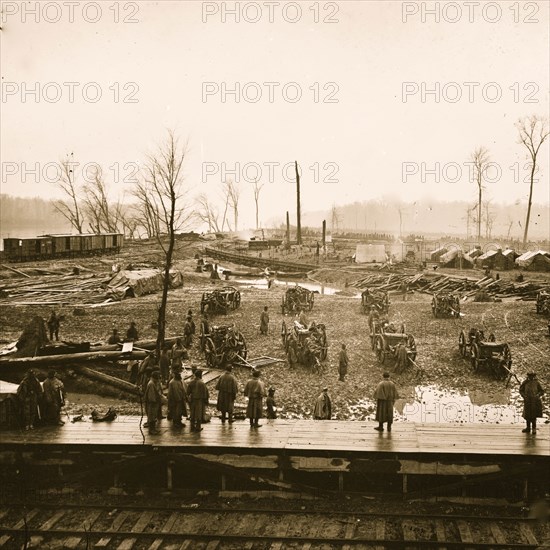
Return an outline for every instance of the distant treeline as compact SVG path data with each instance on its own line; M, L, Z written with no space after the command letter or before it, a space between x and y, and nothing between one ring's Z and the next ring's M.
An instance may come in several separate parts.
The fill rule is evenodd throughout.
M1 232L3 236L9 234L16 237L15 233L19 230L33 230L37 235L46 232L64 230L69 230L68 225L65 219L54 209L52 201L36 197L29 198L17 197L5 194L0 194L0 208Z

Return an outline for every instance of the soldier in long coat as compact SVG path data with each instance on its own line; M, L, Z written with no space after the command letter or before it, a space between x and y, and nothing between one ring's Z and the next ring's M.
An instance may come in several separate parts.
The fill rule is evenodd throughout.
M202 424L206 408L209 398L208 388L202 379L202 371L198 369L194 372L195 377L188 385L187 392L190 405L191 432L198 432L202 431L201 423Z
M187 348L191 347L192 343L193 335L195 330L194 323L192 323L192 318L188 316L184 325L183 332L184 335L183 342L184 347Z
M339 355L339 381L344 381L345 376L348 372L349 359L347 353L345 344L343 344Z
M60 414L61 408L64 407L66 394L63 382L56 377L56 373L53 369L48 372L48 376L43 385L44 418L46 422L58 425L64 425L64 423L61 419Z
M330 397L328 393L328 389L326 386L318 397L315 403L314 410L314 419L319 420L330 420L332 413L332 406Z
M268 306L264 306L264 310L261 314L260 319L260 333L264 335L268 335L269 321Z
M25 430L34 429L34 424L37 417L40 413L38 407L42 397L42 387L33 370L29 369L24 377L17 390L17 395L21 403L23 422L25 426Z
M181 372L175 372L172 379L170 381L168 387L168 419L170 419L175 427L183 427L182 417L187 416L187 391L186 384L182 381Z
M390 379L389 381L390 375L387 371L383 375L384 380L379 383L374 393L374 397L377 401L376 411L376 415L375 419L378 421L379 425L373 429L380 431L384 431L383 424L387 422L387 429L390 433L393 420L394 401L398 399L398 393L395 385Z
M221 419L222 423L225 423L227 415L229 423L233 423L234 402L238 392L238 385L237 380L233 374L231 374L232 368L231 364L226 366L226 371L218 380L216 386L216 391L218 389L217 408L221 413Z
M150 434L158 434L156 426L162 404L162 389L160 381L160 372L156 370L152 372L151 378L147 384L145 395L145 401L147 416L147 426Z
M59 336L60 320L55 311L52 311L47 323L49 331L50 339L52 342L54 338L54 335L57 342L59 340Z
M519 393L523 397L524 401L523 416L526 421L526 427L521 431L524 433L531 433L536 434L536 419L542 416L542 403L541 396L545 393L534 372L529 372L527 378L520 386Z
M247 381L244 390L244 394L248 399L246 415L250 420L250 426L255 428L262 427L258 420L262 417L263 407L263 398L266 397L266 392L264 383L259 379L260 375L259 371L255 370L253 373L253 378Z

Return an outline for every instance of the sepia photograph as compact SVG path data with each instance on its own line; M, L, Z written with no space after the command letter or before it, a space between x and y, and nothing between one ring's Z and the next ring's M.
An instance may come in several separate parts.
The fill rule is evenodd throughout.
M550 549L550 1L260 0L0 0L0 549L225 550Z

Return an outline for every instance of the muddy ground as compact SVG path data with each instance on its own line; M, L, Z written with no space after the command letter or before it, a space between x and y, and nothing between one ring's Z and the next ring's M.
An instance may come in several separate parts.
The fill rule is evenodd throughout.
M546 320L535 313L535 303L511 299L497 303L463 303L461 319L434 319L431 313L429 295L414 292L405 302L398 294L391 296L390 318L400 324L405 323L406 331L414 335L418 349L417 368L392 376L403 398L395 407L412 421L495 422L507 423L520 421L521 403L517 391L520 384L513 378L508 389L502 380L495 380L489 372L474 373L458 352L458 335L461 329L481 328L508 342L512 351L514 371L521 381L528 371L535 370L544 386L550 379L550 343ZM370 346L366 316L361 312L360 299L345 283L362 276L357 269L344 266L345 271L332 268L318 273L316 277L341 290L337 294L316 296L314 308L308 319L326 324L329 343L328 359L321 373L310 372L302 367L290 370L285 362L262 368L264 383L276 389L276 401L283 418L311 417L314 400L324 386L328 386L333 402L334 416L339 419L364 419L372 417L372 393L384 370L392 370L392 365L379 365ZM283 319L280 306L284 288L277 284L268 289L266 282L212 281L207 274L196 274L194 256L199 246L179 243L176 267L184 271L184 287L170 292L167 319L168 335L180 335L188 308L199 316L201 293L207 290L228 284L238 285L242 294L242 307L224 316L214 317L214 324L235 323L247 340L250 358L266 355L285 359L279 331ZM71 341L104 341L115 326L124 333L132 320L136 321L141 339L156 338L156 330L152 328L160 295L156 294L126 300L103 307L86 310L85 316L73 316L73 306L62 308L60 313L66 316L60 331L60 338ZM7 343L15 340L31 317L37 314L47 318L51 308L43 306L11 306L0 309L0 339ZM155 261L161 258L152 246L126 247L123 254L116 258L64 260L54 265L82 265L106 271L110 262ZM350 362L349 373L344 383L338 381L338 355L342 342L347 345ZM270 308L270 333L266 337L259 334L259 316L265 304ZM87 411L94 405L112 405L110 401L90 396L86 404L78 397L73 409ZM91 394L96 384L81 386L64 373L69 389ZM204 366L196 341L190 353L191 364ZM126 400L119 405L120 412L139 412L136 403ZM245 369L236 369L235 373L243 386L250 372ZM122 378L127 376L124 364L117 367ZM549 399L547 395L543 405L548 412ZM481 273L468 271L469 277ZM544 280L544 276L537 275L536 280Z

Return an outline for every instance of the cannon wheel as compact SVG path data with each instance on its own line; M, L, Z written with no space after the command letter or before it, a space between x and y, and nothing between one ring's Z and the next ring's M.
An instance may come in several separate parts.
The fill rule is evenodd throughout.
M471 358L471 362L472 368L476 373L479 369L480 365L480 354L479 347L477 343L473 343L471 347L471 352L470 350Z
M408 356L411 361L415 361L417 356L417 351L414 336L410 335L408 335L407 346L411 349L411 353Z
M501 378L506 378L506 376L510 376L512 375L508 372L511 368L512 362L512 358L510 348L508 344L504 343L502 352L503 356L502 364L509 370L501 367L499 375L500 373Z
M434 318L436 318L438 317L437 304L437 300L435 296L433 296L432 299L431 305L432 311Z
M211 337L207 337L205 341L205 357L207 366L211 368L215 368L218 364L218 360L216 352L215 345Z
M383 337L384 336L378 335L375 338L375 349L377 357L379 363L384 364L385 360L386 353L385 350L385 341Z
M465 358L467 354L466 337L464 330L462 330L459 335L458 343L460 354Z

